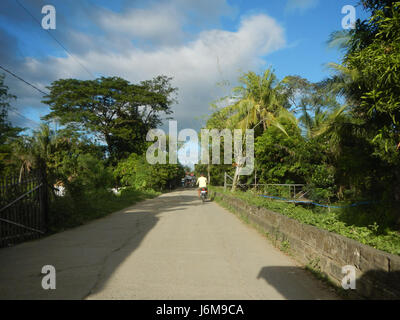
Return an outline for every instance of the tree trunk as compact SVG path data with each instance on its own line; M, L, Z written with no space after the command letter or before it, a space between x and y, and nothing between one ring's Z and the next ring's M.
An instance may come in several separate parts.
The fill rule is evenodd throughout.
M232 183L232 187L231 191L234 192L236 189L239 177L239 172L240 168L238 164L236 167L236 168Z

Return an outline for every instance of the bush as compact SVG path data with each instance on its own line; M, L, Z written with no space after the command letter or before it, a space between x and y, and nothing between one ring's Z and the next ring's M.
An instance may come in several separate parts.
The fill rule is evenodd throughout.
M157 190L164 190L178 186L182 177L184 176L184 170L181 165L165 164L158 164L152 165L147 162L144 156L140 156L136 154L131 154L127 159L120 162L114 171L114 175L119 182L124 186L128 186L140 190L146 190L150 189Z
M83 154L78 156L76 163L75 174L68 177L64 176L62 179L66 190L66 195L76 200L82 198L84 198L93 193L106 193L107 190L114 185L114 178L112 174L112 170L104 165L104 162L89 154Z

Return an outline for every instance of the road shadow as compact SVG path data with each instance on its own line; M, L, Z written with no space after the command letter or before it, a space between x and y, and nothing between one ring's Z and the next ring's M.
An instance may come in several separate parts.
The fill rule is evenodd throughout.
M107 262L102 270L101 275L96 284L89 293L94 295L102 291L109 278L124 260L134 252L139 246L143 239L159 220L161 214L164 215L171 212L175 213L186 209L191 206L198 204L196 203L197 197L193 195L189 195L181 194L177 195L173 192L160 197L149 201L146 201L137 206L135 206L131 209L126 209L124 213L127 216L133 216L136 222L132 230L132 234L122 246L113 252L112 257Z
M323 283L308 272L300 267L279 266L268 266L261 269L257 277L265 280L268 284L273 286L277 291L287 299L291 300L332 299L325 294L328 289L335 294L340 294L341 298L356 300L362 300L366 299L373 300L400 300L400 271L392 271L388 272L381 270L369 270L356 279L356 289L343 290L338 284L336 288Z
M272 286L284 297L289 300L298 300L335 299L335 296L332 290L327 290L328 288L321 283L318 283L317 279L313 279L311 275L307 271L300 267L284 266L266 266L261 269L256 279L264 279L268 284Z
M356 280L356 289L353 291L361 297L371 299L400 300L400 271L392 271L388 272L381 270L369 270Z
M190 206L202 204L195 195L183 194L176 192L170 192L159 197L141 202L102 218L92 221L87 224L35 241L26 242L9 248L0 249L0 263L2 267L0 271L0 299L82 299L103 289L104 285L121 263L138 248L144 238L158 222L162 215L184 210ZM41 272L43 265L52 265L56 268L57 290L43 290L41 283L44 276Z

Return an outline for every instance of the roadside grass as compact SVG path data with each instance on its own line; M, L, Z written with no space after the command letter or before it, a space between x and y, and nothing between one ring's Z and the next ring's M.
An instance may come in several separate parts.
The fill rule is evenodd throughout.
M151 190L145 190L127 189L116 195L108 191L86 194L78 198L67 195L63 197L58 197L51 202L49 216L49 233L55 233L84 224L92 220L97 219L135 204L143 200L153 198L161 194L162 193Z
M258 196L251 192L245 192L237 191L233 193L229 191L224 191L223 187L212 187L211 190L217 191L228 195L232 195L243 200L252 205L263 207L299 221L306 224L314 226L335 233L339 234L375 248L393 254L400 255L400 233L387 227L381 228L376 222L367 226L362 226L347 223L340 218L343 213L340 209L329 210L324 208L316 208L312 209L291 203L279 202Z

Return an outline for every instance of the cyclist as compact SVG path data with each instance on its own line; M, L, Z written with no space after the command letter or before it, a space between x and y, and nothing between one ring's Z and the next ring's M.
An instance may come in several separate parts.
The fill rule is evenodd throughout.
M200 199L200 193L202 188L207 188L207 177L206 179L202 173L199 178L197 180L196 185L199 185L198 192L198 196Z

